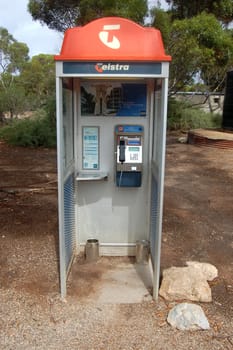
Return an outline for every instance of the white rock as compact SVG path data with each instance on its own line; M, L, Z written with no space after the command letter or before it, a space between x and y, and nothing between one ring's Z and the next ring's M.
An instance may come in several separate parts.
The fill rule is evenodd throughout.
M211 290L207 281L201 270L192 266L185 267L172 267L163 271L163 277L161 286L159 292L159 294L167 300L173 301L176 300L187 300L205 302L211 302L212 300Z
M199 305L190 304L186 303L182 303L177 305L172 309L170 311L167 318L167 321L171 326L180 330L206 330L210 328L209 323L202 309Z
M178 140L179 143L183 143L184 144L188 142L188 136L183 136L185 137L179 137Z
M186 264L187 266L191 266L195 268L200 270L203 274L205 276L206 280L211 281L218 277L218 272L217 268L213 265L208 263L202 263L194 261L190 261L186 262Z

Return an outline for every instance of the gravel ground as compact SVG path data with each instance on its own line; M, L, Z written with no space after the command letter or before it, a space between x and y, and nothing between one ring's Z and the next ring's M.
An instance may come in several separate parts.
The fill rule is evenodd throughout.
M213 303L200 304L208 319L211 327L209 331L184 332L173 329L166 322L167 313L177 303L167 302L160 297L158 303L150 301L139 304L97 304L78 299L72 291L72 280L69 280L68 295L66 301L61 300L59 294L57 223L56 179L56 153L52 150L38 150L15 148L0 144L0 177L1 181L0 202L1 241L0 260L1 265L0 278L0 349L29 350L35 349L50 350L68 349L75 350L131 350L164 350L168 349L189 350L231 350L233 346L233 337L232 234L233 161L232 151L200 148L195 146L177 144L176 138L170 138L168 143L167 158L164 222L164 229L161 265L162 269L173 265L182 266L186 260L206 261L215 265L219 271L219 278L212 282Z
M224 321L217 305L202 305L211 324L211 331L183 332L171 328L166 322L166 317L169 310L174 304L167 304L161 299L157 305L153 302L138 304L116 305L104 305L82 304L73 299L68 298L67 302L62 302L56 294L42 297L36 297L24 292L12 290L1 290L1 331L0 335L1 349L78 349L82 350L99 349L149 349L164 350L173 348L178 349L232 349L233 342L232 325L232 320L225 318Z

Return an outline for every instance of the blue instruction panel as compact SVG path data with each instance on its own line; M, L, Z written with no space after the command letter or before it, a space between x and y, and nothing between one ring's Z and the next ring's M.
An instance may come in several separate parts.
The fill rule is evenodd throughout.
M124 133L131 134L129 133L135 134L142 133L144 129L143 126L139 125L117 125L115 129L115 130L118 134L119 132Z

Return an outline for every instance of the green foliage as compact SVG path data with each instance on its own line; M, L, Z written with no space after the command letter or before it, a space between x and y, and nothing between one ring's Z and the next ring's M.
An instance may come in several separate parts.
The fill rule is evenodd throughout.
M2 117L4 112L10 112L11 116L16 113L16 115L24 109L25 105L25 92L23 87L18 83L20 74L24 66L29 58L28 53L29 50L26 44L18 42L14 39L12 35L8 33L7 29L0 27L0 116Z
M19 85L15 80L11 85L4 89L0 90L0 110L3 114L3 112L8 112L10 113L10 117L13 118L14 114L16 116L21 113L25 111L26 107L26 102L25 91L23 87Z
M23 66L19 74L16 75L8 72L3 72L0 75L0 113L10 112L12 118L25 110L36 110L45 107L51 99L52 95L54 99L55 89L55 63L52 55L39 54L41 55L34 56L31 60L24 62Z
M44 106L44 110L47 116L49 124L50 124L51 128L56 128L56 98L55 89L53 94L52 92L47 99L45 104Z
M13 36L9 33L7 29L0 27L0 75L5 74L3 73L15 74L19 73L22 69L25 63L29 58L28 54L29 50L26 44L16 41ZM2 86L4 87L4 81L1 77L0 81Z
M52 55L42 54L33 57L30 61L26 63L19 78L20 80L20 84L25 88L27 98L30 103L30 109L33 110L43 107L47 103L47 99L50 99L51 95L53 95L55 91L55 65L54 60Z
M217 114L209 113L199 110L201 109L191 107L187 102L182 102L178 101L173 98L170 98L168 106L168 130L187 130L201 128L217 128L221 127L221 116Z
M50 29L54 29L60 32L64 32L68 28L76 26L84 25L95 19L108 16L119 16L131 19L143 25L143 20L147 13L147 1L145 0L86 0L70 0L62 2L59 0L29 0L28 9L34 20L38 20L42 23L47 25Z
M138 23L143 24L144 22L144 18L147 12L147 1L143 0L127 0L129 1L121 0L81 0L79 3L79 7L80 15L77 19L77 23L85 24L95 19L107 16L118 16L127 18L132 20Z
M233 64L233 44L231 31L224 30L221 25L213 15L204 13L190 19L177 20L172 23L171 35L169 40L168 51L172 56L171 72L170 76L171 90L176 91L182 89L186 85L190 84L197 74L199 73L204 83L208 88L209 91L222 91L224 79L227 72Z
M12 120L9 124L1 128L0 133L0 137L13 145L40 147L39 146L51 147L56 145L56 131L55 124L56 120L55 109L55 64L52 55L46 55L42 54L34 57L30 60L28 58L28 49L26 45L18 42L10 35L6 29L0 27L0 116L3 121L3 113L9 112ZM30 110L40 110L33 118L21 120L13 120L14 117L23 112Z
M169 43L170 36L171 32L172 25L171 14L159 8L153 8L151 12L151 14L153 18L152 26L160 30L162 35L163 41L165 47L168 47Z
M51 126L50 121L44 112L40 111L41 112L36 114L33 118L29 118L21 120L13 120L10 124L5 126L0 129L0 139L4 140L10 144L19 146L40 147L56 147L56 131L55 127Z
M203 12L210 13L214 14L216 18L226 24L229 24L233 19L233 0L201 0L203 1L197 0L190 1L184 0L165 0L171 7L171 12L174 18L179 19L190 18L198 15Z
M67 0L62 2L59 0L29 0L28 6L28 10L34 20L39 20L42 24L46 24L49 28L62 32L63 32L67 29L76 25L77 23L77 19L79 15L79 7L80 0Z

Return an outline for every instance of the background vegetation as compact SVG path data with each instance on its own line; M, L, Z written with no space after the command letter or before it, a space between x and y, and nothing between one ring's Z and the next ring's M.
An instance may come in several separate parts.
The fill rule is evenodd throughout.
M50 120L47 116L43 110L36 112L30 119L28 118L20 120L15 119L9 124L0 129L0 138L4 140L13 145L33 147L41 147L39 146L48 147L56 147L56 130L55 125L51 124Z
M208 113L196 107L193 107L187 102L178 101L173 98L169 100L168 109L168 126L167 124L169 130L179 130L186 131L191 129L204 128L209 128L207 129L216 128L221 128L221 124L222 118L220 114Z
M128 18L140 24L155 27L161 30L167 53L172 56L172 62L170 68L170 81L169 92L170 96L181 90L185 91L224 92L226 72L233 68L233 31L231 26L233 18L233 0L204 1L166 0L169 7L166 11L161 8L159 1L149 2L157 5L148 9L147 0L68 0L64 2L57 0L28 0L28 10L32 18L60 32L64 32L68 27L84 25L94 19L106 16L120 16ZM5 126L0 128L0 137L7 141L25 146L54 146L56 142L55 133L55 67L52 55L43 54L30 58L28 54L29 50L26 44L17 42L6 28L0 28L0 123ZM205 113L186 104L176 101L172 98L169 103L168 114L168 127L172 129L186 129L200 127L219 127L221 123L221 117ZM32 112L32 117L22 120L14 120L25 112ZM6 114L8 116L6 125Z

